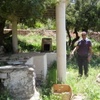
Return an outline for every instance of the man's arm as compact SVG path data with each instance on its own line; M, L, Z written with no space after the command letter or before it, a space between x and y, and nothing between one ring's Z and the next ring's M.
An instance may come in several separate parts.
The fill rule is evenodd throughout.
M92 47L90 45L89 50L89 54L92 55Z
M75 52L76 51L77 51L79 47L80 46L76 46L71 53L73 56Z
M88 60L90 62L92 55L92 47L90 45L89 49Z

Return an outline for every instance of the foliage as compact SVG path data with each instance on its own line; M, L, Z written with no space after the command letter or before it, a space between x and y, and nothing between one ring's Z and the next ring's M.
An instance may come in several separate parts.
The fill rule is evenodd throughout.
M18 23L17 25L17 29L28 29L28 26L22 23ZM11 24L12 23L8 24L11 25Z
M18 42L19 48L19 52L29 52L33 51L36 52L40 52L41 50L42 38L47 38L49 37L45 36L41 33L42 34L38 33L32 33L34 32L30 33L29 35L23 35L25 36L21 35L18 35L19 43ZM56 45L55 41L56 41L54 37L50 36L48 36L52 38L52 51L56 50Z
M52 5L54 5L56 2L56 0L25 0L21 1L13 0L15 1L9 0L4 0L0 2L0 16L11 21L14 20L15 20L15 18L17 19L18 23L23 23L28 26L31 27L31 26L34 27L34 26L37 21L42 21L46 19L43 19L43 16L46 10L47 10L47 6Z
M48 0L50 1L46 0L24 0L20 1L14 0L15 1L9 0L4 0L0 2L0 16L6 19L7 21L7 19L11 21L11 22L15 20L17 20L17 22L22 24L24 25L25 23L25 26L34 27L34 26L36 23L36 22L45 20L43 18L44 12L45 14L46 8L47 6L55 3L55 0Z
M97 56L94 57L96 58L93 57L92 61L89 65L89 76L87 77L84 76L80 78L76 76L78 76L78 71L77 66L74 65L76 65L75 58L74 56L73 61L71 58L70 63L67 63L67 72L68 70L69 74L67 74L67 79L66 84L69 84L71 86L73 94L78 95L82 94L80 95L85 96L85 100L99 100L100 98L99 92L100 88L98 84L97 82L96 84L96 77L98 74L99 72L100 74L99 66L96 65L100 63L100 59L99 56L97 61ZM45 91L46 92L42 91L42 96L43 100L61 100L60 96L53 95L51 92L51 86L54 85L50 83L50 85L47 83L50 82L52 79L52 77L50 77L46 80L48 80L45 85L45 86L47 85L48 87L45 87ZM55 71L56 65L54 65L55 67L52 67L52 65L49 71L48 69L49 73L49 76L54 76L55 78L56 74L55 77L53 73L52 74L53 70ZM95 65L94 63L95 61Z
M38 20L34 23L35 24L30 27L34 28L32 27L34 26L35 29L40 29L38 28L42 29L46 29L55 30L56 29L55 20L53 19L48 18L46 19Z
M57 65L55 60L49 69L48 68L47 81L48 87L50 87L55 83L57 83L57 72L56 68L57 70ZM52 73L52 74L51 75L51 73Z
M97 42L93 39L91 39L93 47L93 51L94 55L96 51L97 54L100 54L99 49L100 51L100 46L99 42Z
M45 0L25 0L21 1L13 0L15 1L9 0L4 0L0 2L0 15L7 18L7 17L10 18L8 17L13 15L19 18L30 18L30 15L32 18L34 14L34 17L37 17L35 16L40 17L40 15L39 10L42 14L44 8L44 4Z
M7 89L5 92L4 90L4 92L0 94L0 100L12 100L12 99Z
M48 18L45 25L46 29L56 30L54 29L56 29L56 25L54 24L56 24L55 21L56 20L50 19Z
M48 0L45 2L48 6L49 3L49 5L57 3L57 1L60 1L58 0Z
M54 61L50 68L48 70L46 83L44 85L43 83L42 90L42 96L43 100L49 100L48 97L49 95L51 97L49 97L51 100L53 99L56 100L61 100L56 97L57 96L51 95L52 90L51 92L51 89L53 85L53 84L57 83L57 66L56 68L57 64L56 66L56 61ZM52 98L52 99L51 99L51 98Z
M34 51L41 51L41 41L42 37L38 35L35 36L31 34L30 36L25 35L27 36L18 35L19 41L19 51L24 52L28 52L31 51L29 52ZM37 38L38 38L38 39L37 40Z
M99 94L99 88L100 88L98 84L96 82L96 76L99 72L99 67L96 67L96 66L92 68L90 64L89 71L89 77L87 77L87 78L83 76L82 78L78 78L77 75L77 70L76 69L72 69L70 65L70 67L69 72L70 70L70 75L68 75L67 84L71 84L70 85L72 88L74 94L82 94L88 98L85 100L99 100L100 99Z
M75 4L69 4L66 9L66 18L67 24L69 28L73 28L71 27L77 28L77 30L81 30L85 29L87 31L88 29L95 30L99 30L98 25L99 22L100 24L100 19L99 14L98 14L100 10L99 8L100 8L98 4L99 2L99 0L88 0L87 2L84 0L76 0Z
M41 28L43 28L44 30L45 26L43 22L42 24L40 21L37 21L34 26L36 29Z

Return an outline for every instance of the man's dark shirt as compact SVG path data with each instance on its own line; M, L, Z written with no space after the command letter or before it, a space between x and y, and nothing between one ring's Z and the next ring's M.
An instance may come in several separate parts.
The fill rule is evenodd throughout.
M87 37L85 40L81 39L83 40L79 40L77 45L79 48L77 51L78 55L83 56L88 56L89 51L89 47L91 47L91 42Z

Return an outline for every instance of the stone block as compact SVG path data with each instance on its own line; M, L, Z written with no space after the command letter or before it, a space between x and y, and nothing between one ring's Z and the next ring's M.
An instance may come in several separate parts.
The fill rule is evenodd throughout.
M7 77L7 73L0 73L0 79L6 79Z
M14 99L15 100L26 100L26 98L28 98L32 97L33 93L34 95L35 87L35 79L33 75L34 74L33 70L34 72L34 69L26 67L27 66L13 66L13 70L10 72L8 74L9 78L8 76L7 79L5 79L3 83L4 85L8 90L10 94ZM6 70L11 70L11 68L10 68Z

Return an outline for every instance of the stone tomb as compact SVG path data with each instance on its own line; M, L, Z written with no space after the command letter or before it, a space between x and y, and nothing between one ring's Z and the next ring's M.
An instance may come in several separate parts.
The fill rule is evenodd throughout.
M45 81L47 72L47 68L50 67L50 66L53 62L54 61L56 60L56 53L26 53L24 54L15 54L8 56L1 56L0 58L0 62L3 62L1 61L8 63L8 65L2 66L0 66L0 79L3 85L7 88L10 93L10 94L14 99L15 100L40 100L39 95L39 94L36 89L35 86L36 86L35 82L35 78L39 78L39 76L43 78L44 79L41 79Z
M4 86L5 87L7 88L10 93L10 94L14 99L15 100L29 100L29 98L31 98L34 94L35 90L36 92L35 86L34 71L34 69L24 65L25 66L19 65L8 65L6 66L1 66L0 69L0 78Z

